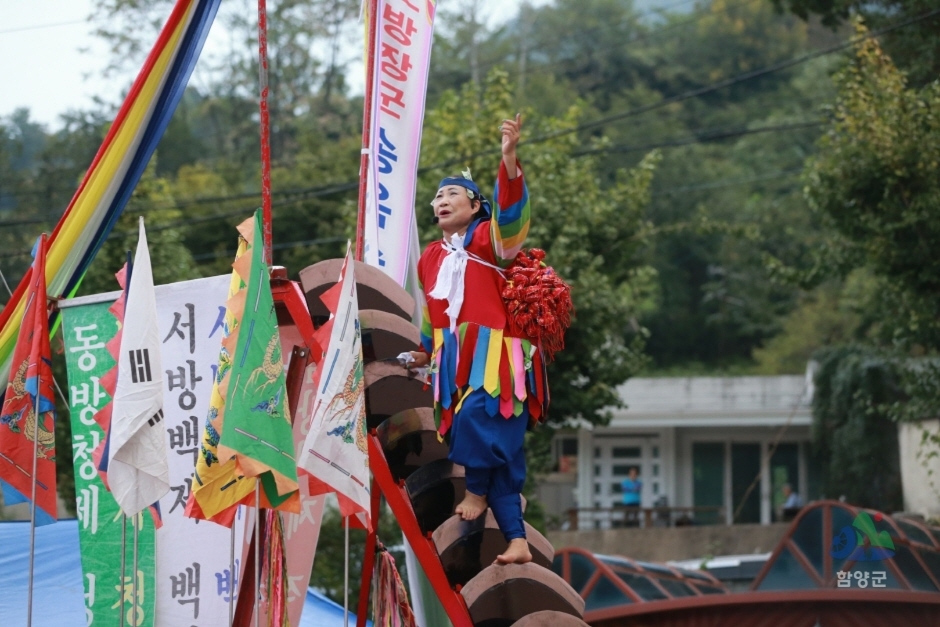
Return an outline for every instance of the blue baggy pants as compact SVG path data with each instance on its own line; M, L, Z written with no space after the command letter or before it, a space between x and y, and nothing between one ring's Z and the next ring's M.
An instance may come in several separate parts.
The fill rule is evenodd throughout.
M463 401L460 411L455 414L450 432L450 460L465 467L466 489L476 495L485 496L506 541L525 537L521 504L521 493L526 479L526 467L523 447L524 437L529 420L529 415L527 407L521 415L507 419L500 415L492 415L486 410L488 393L483 390L474 390Z

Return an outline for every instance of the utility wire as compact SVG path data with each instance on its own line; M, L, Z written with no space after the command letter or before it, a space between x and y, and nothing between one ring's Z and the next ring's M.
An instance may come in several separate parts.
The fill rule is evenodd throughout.
M83 18L79 20L75 20L53 23L39 24L0 30L0 35L4 34L28 31L78 24L87 23Z
M746 178L714 180L710 182L690 185L672 188L665 190L652 192L650 197L670 196L682 193L715 189L758 182L790 179L803 172L803 168L792 168L792 169L770 172L760 175Z
M856 45L861 42L939 15L940 8L929 12L850 39L844 42L747 72L649 104L616 114L603 117L574 127L549 133L520 144L538 143L569 134L592 129L693 98L708 94L721 89L783 70L809 61L813 59L835 53Z
M735 4L730 4L721 10L701 15L692 15L688 19L680 20L653 30L634 34L624 44L630 44L657 39L664 34L682 27L694 25L708 18L713 17L760 2L762 0L748 0ZM673 8L692 3L687 1L656 9L651 9L628 17L627 22L623 21L569 31L567 36L576 35L588 35L597 34L614 29L623 28L629 25L641 26L640 19L656 13L660 14ZM558 39L543 39L527 47L526 54L536 51L543 50L548 47L558 45ZM480 63L480 70L484 71L506 61L499 58Z
M851 47L866 40L940 15L940 8L867 33L838 44L738 75L649 104L572 127L548 133L519 143L525 145L537 144L570 134L592 129L710 93L726 87L780 71ZM296 198L279 202L273 206L281 206L308 199L349 191L359 186L357 180L326 187L295 190ZM487 149L476 153L418 169L418 175L465 162L466 160L495 153L497 149ZM189 219L185 222L166 226L163 228L174 228L197 222L205 222L237 215L242 212L231 212ZM0 254L0 258L19 257L30 252ZM183 208L190 205L178 202L174 208ZM657 146L650 145L649 149Z
M272 250L278 250L289 249L304 246L309 246L346 241L350 238L344 237L337 236L331 237L305 240L281 243L272 245ZM204 253L191 257L197 261L202 260L228 257L233 259L237 251L221 251L223 252Z
M652 150L657 148L672 147L716 141L729 138L753 134L795 130L818 127L824 125L825 121L808 121L752 128L720 129L709 130L687 137L643 145L613 145L575 151L572 155L577 157L612 152L623 153Z

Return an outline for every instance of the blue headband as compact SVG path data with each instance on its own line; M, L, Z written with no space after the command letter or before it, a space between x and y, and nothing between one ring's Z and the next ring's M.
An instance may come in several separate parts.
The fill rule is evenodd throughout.
M439 185L439 189L449 185L454 185L462 187L473 193L472 199L476 199L480 200L482 209L486 216L490 217L492 213L490 202L482 195L477 184L470 179L462 177L448 177L441 180Z

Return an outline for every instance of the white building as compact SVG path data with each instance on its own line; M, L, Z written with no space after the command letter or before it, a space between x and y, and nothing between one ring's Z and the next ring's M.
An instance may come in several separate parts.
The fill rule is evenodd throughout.
M750 376L734 377L634 378L618 388L626 406L615 410L609 426L588 428L558 436L554 444L560 472L550 476L540 492L548 512L558 514L567 507L609 508L621 502L621 483L632 465L638 467L642 483L642 506L713 507L711 511L688 512L698 522L730 522L738 509L736 522L769 523L778 519L783 484L788 482L801 497L816 497L816 473L809 461L812 384L810 376ZM601 517L588 518L582 512L579 527L608 527Z

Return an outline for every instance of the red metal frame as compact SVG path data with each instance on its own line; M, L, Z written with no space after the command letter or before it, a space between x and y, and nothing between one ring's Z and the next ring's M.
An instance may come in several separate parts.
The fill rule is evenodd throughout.
M376 535L381 507L381 497L384 496L454 627L474 627L462 595L451 588L432 540L421 532L410 501L403 486L395 481L374 430L368 437L370 466L373 476L371 495L372 527L367 534L357 618L357 627L364 627L367 616L369 595L375 560ZM314 337L314 328L302 289L297 282L274 279L272 283L272 293L275 303L284 304L313 358L319 355L322 349Z
M868 607L875 608L882 604L921 604L936 607L940 612L940 594L894 590L880 591L873 595L870 589L818 589L814 590L789 590L758 592L746 592L678 598L625 605L585 612L583 620L593 625L604 621L642 615L647 618L647 625L666 624L653 622L651 618L658 614L680 610L751 606L761 607L763 611L780 611L784 607L802 604L815 604L821 608L828 604L846 604L865 603ZM712 616L701 611L699 616Z
M272 279L271 288L274 302L283 304L289 313L306 346L312 353L314 361L319 361L319 357L322 352L322 348L314 337L314 326L307 307L305 297L300 286L297 282Z
M469 612L462 595L451 587L436 549L430 537L423 534L418 524L412 505L403 485L398 484L392 475L377 436L373 432L368 438L370 466L375 483L387 501L401 528L450 620L454 627L474 627Z

